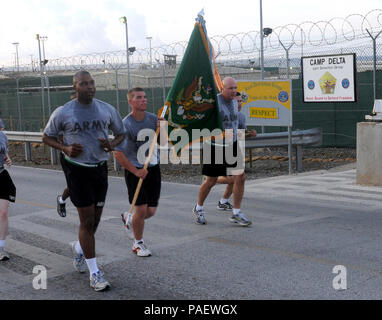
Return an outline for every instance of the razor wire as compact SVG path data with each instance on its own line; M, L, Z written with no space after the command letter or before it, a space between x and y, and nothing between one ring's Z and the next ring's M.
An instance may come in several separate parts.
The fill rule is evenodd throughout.
M286 46L293 46L291 53L291 58L304 55L339 50L347 52L351 49L356 52L358 56L362 56L371 46L366 29L375 34L382 30L382 9L376 9L369 11L366 15L352 14L344 18L336 17L326 21L305 21L299 24L289 24L273 28L272 33L264 38L265 63L278 67L280 58L285 54L281 42ZM95 70L101 71L111 67L111 69L126 69L126 50L119 50L99 53L80 54L69 57L51 59L43 68L46 73L58 73L71 72L82 69ZM251 31L234 34L218 35L209 37L217 55L216 61L221 63L243 59L248 59L250 64L255 66L260 52L260 31ZM139 70L145 70L150 69L150 56L159 64L163 62L163 55L169 55L176 56L178 63L182 58L188 45L188 41L180 41L156 47L137 49L129 58L132 69ZM38 60L30 63L19 66L20 73L38 73L40 66ZM15 66L2 68L2 74L7 75L15 72Z

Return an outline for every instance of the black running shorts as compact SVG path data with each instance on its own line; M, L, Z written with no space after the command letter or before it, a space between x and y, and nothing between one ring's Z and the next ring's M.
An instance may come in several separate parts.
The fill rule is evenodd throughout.
M148 173L142 184L135 206L144 205L148 204L148 207L156 207L158 206L161 188L161 179L160 166L156 165L148 168ZM126 184L128 191L130 205L132 203L134 196L139 180L135 175L127 170L125 170L125 178Z
M16 188L7 170L3 170L0 174L0 199L2 199L7 200L11 202L15 202L16 194Z
M63 159L61 162L63 170L64 171L70 195L70 199L75 207L87 207L94 204L97 207L103 207L104 205L108 188L108 169L106 161L96 167L85 167L73 164Z
M240 169L244 168L238 164L242 163L242 158L240 158L238 162L237 159L232 163L226 159L225 154L225 147L223 147L212 145L211 148L211 161L208 163L204 163L202 167L202 174L206 176L212 177L227 176L228 174L227 169L230 168ZM228 148L232 148L231 152L234 158L237 158L238 153L240 157L242 157L241 151L237 149L237 140ZM216 157L222 155L223 155L223 159L219 159L219 163L216 163L218 159ZM202 152L209 152L208 148L204 147Z

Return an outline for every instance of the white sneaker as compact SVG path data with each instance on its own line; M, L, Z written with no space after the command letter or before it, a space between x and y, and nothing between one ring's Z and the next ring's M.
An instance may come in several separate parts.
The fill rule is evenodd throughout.
M5 261L10 259L8 254L7 253L4 249L5 248L0 248L0 261Z
M131 222L132 224L132 214L128 212L125 212L121 214L122 220L126 228L128 238L132 240L134 239L134 237Z
M78 254L75 249L76 240L70 243L74 260L73 261L73 265L76 271L80 272L78 273L82 273L86 272L87 268L85 257L83 254Z
M238 224L242 226L248 226L252 224L252 222L247 219L243 213L243 212L240 211L238 214L232 214L232 216L228 219L233 223Z
M197 224L203 225L207 224L207 222L204 216L205 212L204 210L197 210L195 205L192 211L193 211L194 217L194 222Z
M139 242L136 244L134 244L132 248L133 252L137 254L137 256L144 257L146 257L151 256L151 252L143 242Z
M109 282L104 279L103 274L101 271L96 272L98 273L92 273L94 274L90 275L90 286L96 291L103 291L109 288L110 286Z

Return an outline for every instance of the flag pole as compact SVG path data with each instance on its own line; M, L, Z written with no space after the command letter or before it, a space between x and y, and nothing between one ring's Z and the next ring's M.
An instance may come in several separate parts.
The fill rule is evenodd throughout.
M145 161L145 163L143 169L147 169L148 166L157 140L160 130L160 126L158 126L156 130L154 138L152 143L150 147L148 156ZM134 195L129 212L131 215L133 211L134 210L135 204L143 182L143 178L140 178ZM168 106L164 105L161 115L161 118L165 118L164 117L167 111ZM126 219L126 224L128 221L128 219Z

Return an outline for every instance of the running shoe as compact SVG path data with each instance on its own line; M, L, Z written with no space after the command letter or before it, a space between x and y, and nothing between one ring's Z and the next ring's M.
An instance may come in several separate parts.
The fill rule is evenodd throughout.
M128 238L130 239L134 239L134 237L131 222L132 224L132 214L128 212L125 212L121 214L122 220L124 225L125 225L127 233ZM126 222L127 220L127 224Z
M247 219L244 214L241 211L237 214L232 214L232 216L228 219L233 223L238 224L242 226L248 226L252 224L252 222Z
M87 268L85 257L83 254L78 254L75 249L76 240L70 243L74 260L73 261L73 265L76 271L80 272L78 273L82 273L86 272Z
M145 257L151 256L151 252L143 242L138 242L137 244L133 244L132 251L138 255L136 256Z
M194 208L193 207L194 220L196 224L198 224L202 225L207 224L207 222L204 216L205 212L204 210L196 210L196 204Z
M232 203L231 205L229 202L227 202L223 204L219 201L218 200L217 210L222 211L229 211L233 209Z
M4 249L5 248L0 248L0 261L5 261L10 259L8 254L7 253Z
M104 276L102 272L100 271L96 272L98 273L92 273L94 274L90 275L90 286L96 291L102 291L106 290L110 287L110 283L104 279Z
M59 194L57 197L57 211L59 215L59 216L64 217L66 217L66 203L61 204L59 200L60 196Z

